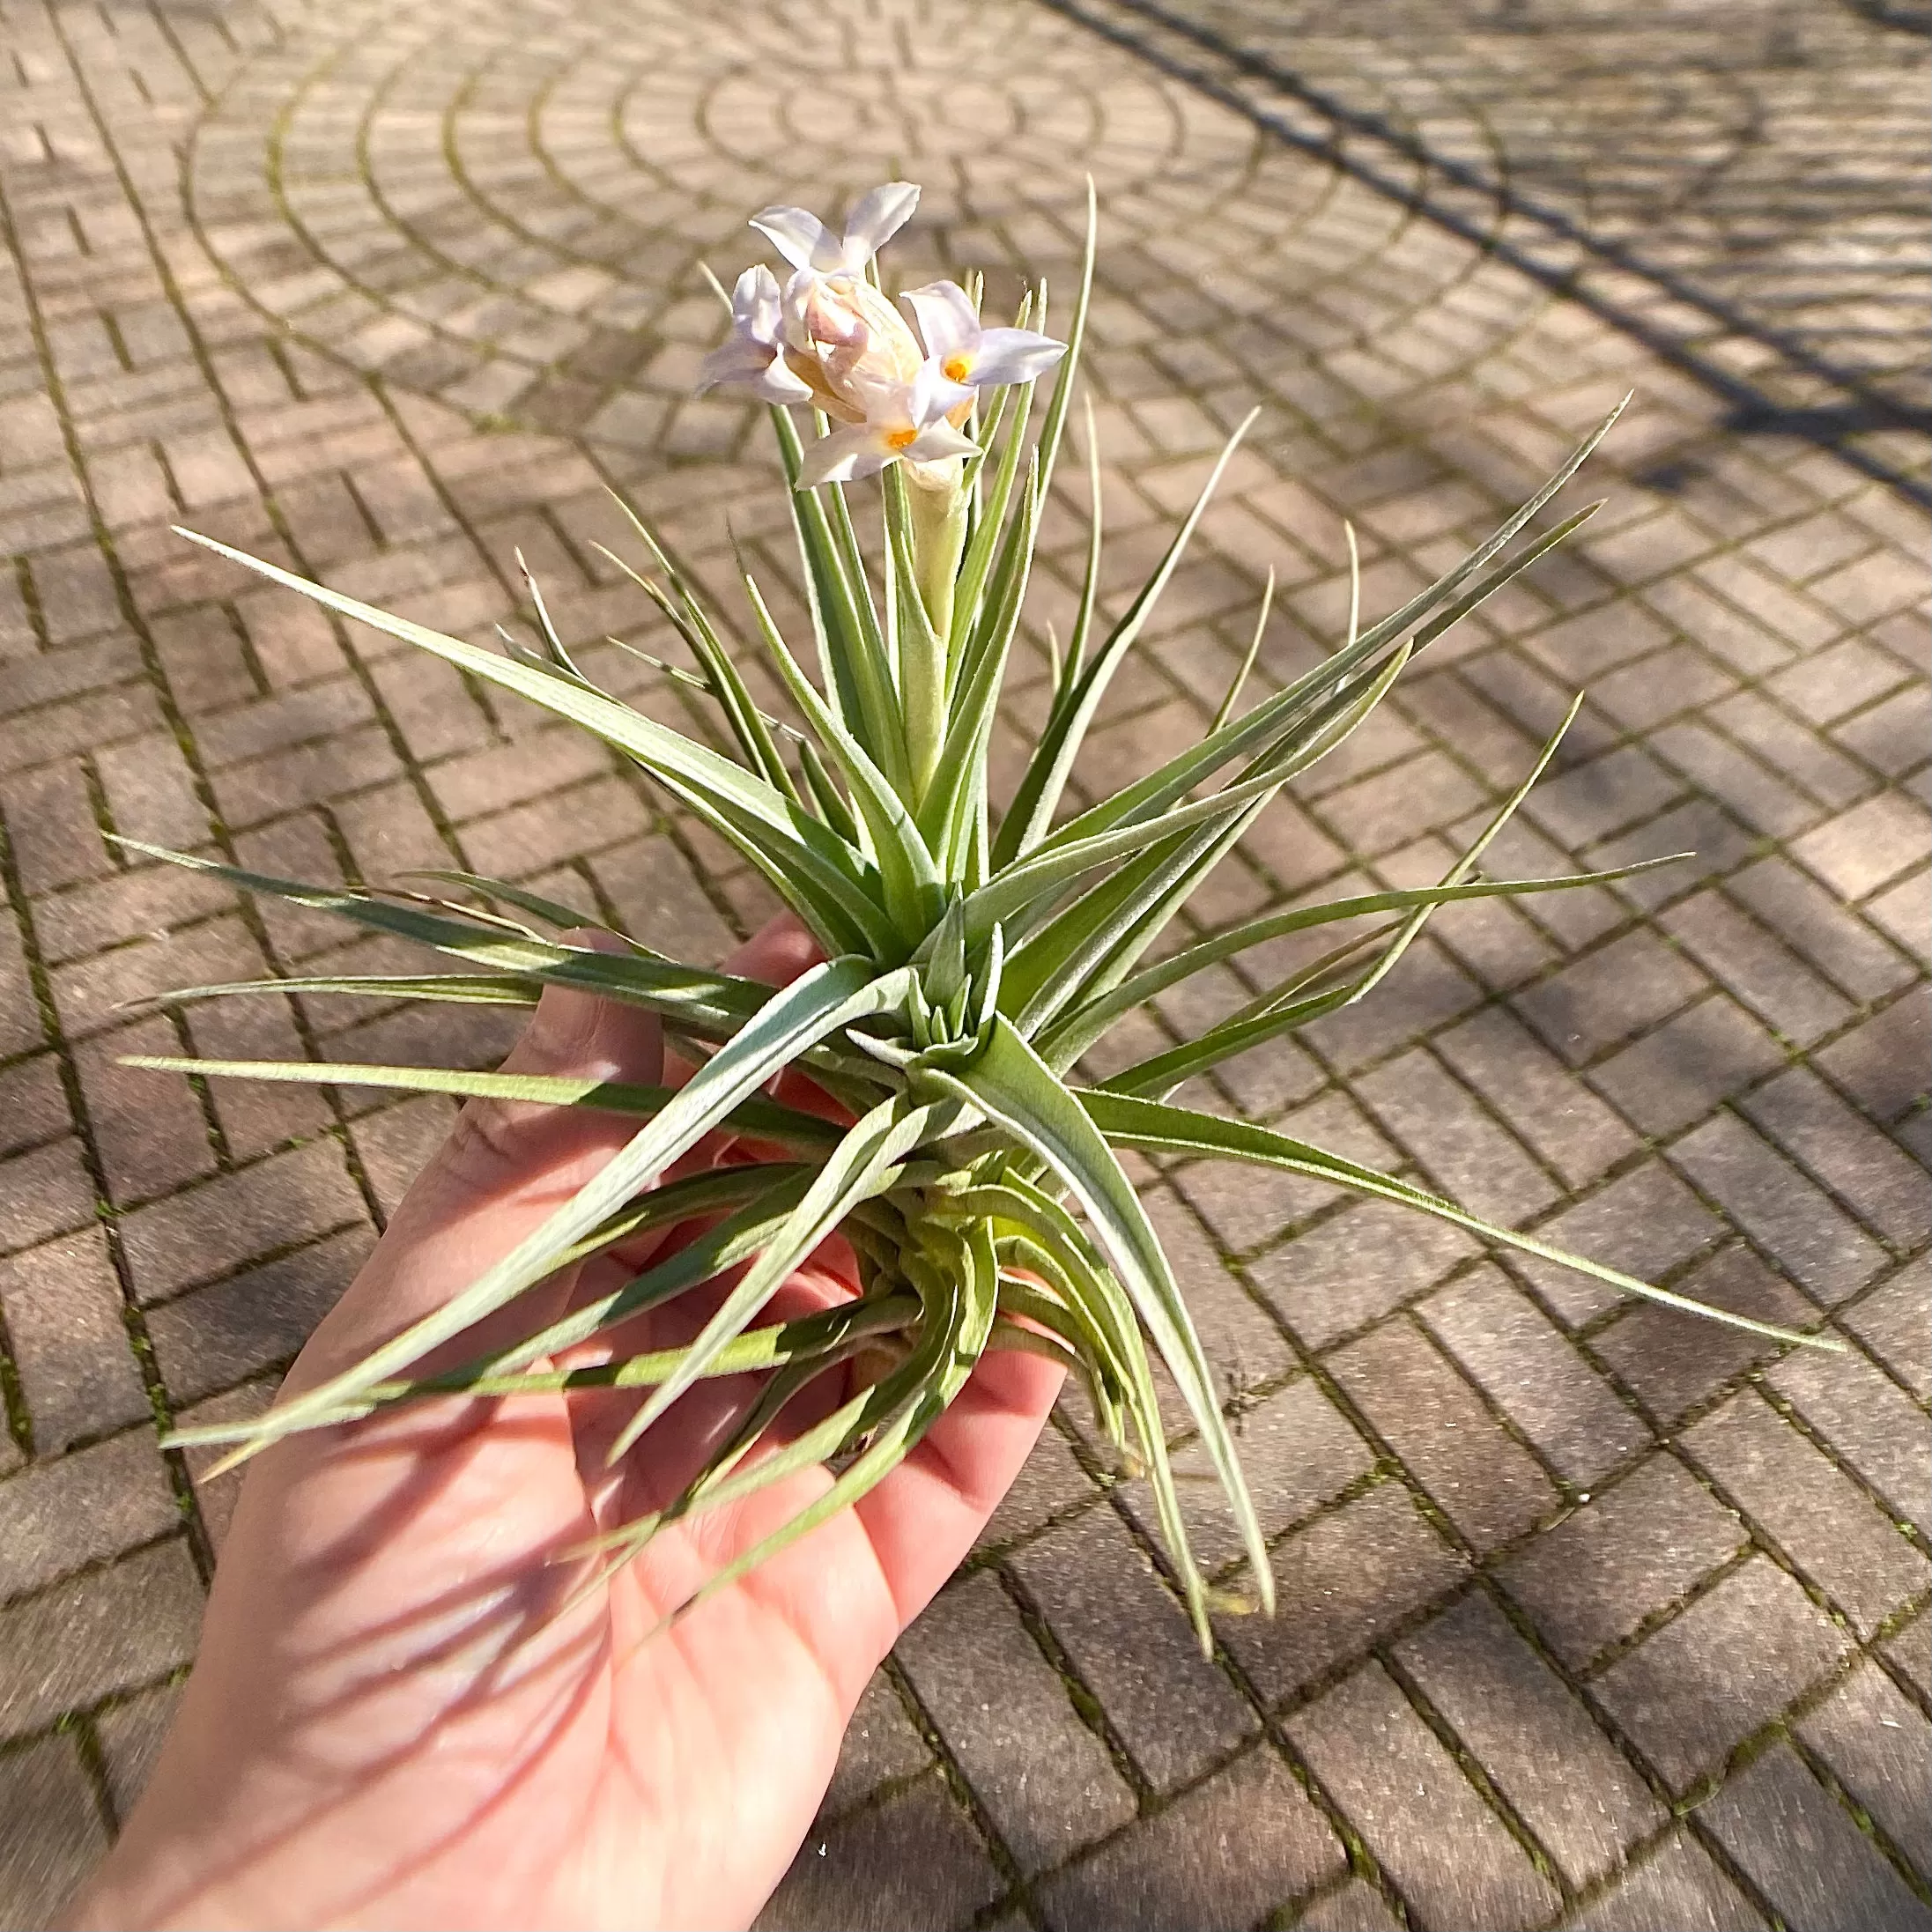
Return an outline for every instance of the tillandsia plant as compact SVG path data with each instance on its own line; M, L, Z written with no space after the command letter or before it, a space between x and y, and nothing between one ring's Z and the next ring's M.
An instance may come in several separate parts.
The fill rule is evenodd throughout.
M1062 811L1082 737L1176 569L1242 431L1239 429L1146 583L1113 620L1101 618L1099 472L1088 423L1093 518L1077 617L1052 665L1050 701L1015 791L995 811L988 747L1075 389L1093 270L1093 222L1064 340L1049 337L1046 287L1030 292L1011 327L983 326L974 291L944 280L887 299L873 257L915 207L918 189L894 182L863 197L837 236L801 209L771 208L754 218L791 269L748 268L729 297L730 334L701 374L770 403L809 612L810 639L785 637L741 559L751 631L803 721L801 732L761 712L712 611L641 521L640 584L688 650L732 752L713 751L603 691L574 659L529 586L544 648L480 649L199 537L241 565L583 726L746 857L815 936L823 961L781 989L663 958L641 934L579 944L583 914L505 881L440 873L445 892L316 889L168 853L176 862L439 951L461 969L418 977L295 978L187 989L171 999L306 992L530 1005L546 984L583 988L654 1011L696 1068L677 1090L428 1068L145 1059L153 1067L601 1108L639 1117L637 1134L572 1200L455 1299L336 1376L242 1422L177 1432L176 1443L233 1443L237 1461L282 1438L425 1397L618 1385L640 1397L611 1455L621 1457L701 1378L759 1372L765 1379L741 1423L673 1504L591 1546L593 1576L634 1557L661 1529L823 1462L836 1474L816 1500L698 1591L694 1602L866 1493L917 1445L989 1348L1044 1352L1078 1379L1121 1475L1147 1481L1180 1589L1204 1644L1218 1602L1188 1546L1166 1431L1196 1432L1238 1522L1259 1604L1272 1607L1269 1558L1187 1300L1121 1159L1123 1152L1259 1162L1407 1207L1677 1308L1702 1305L1484 1220L1449 1201L1287 1135L1173 1104L1182 1083L1369 995L1440 906L1606 881L1641 869L1508 881L1479 876L1483 856L1556 750L1557 737L1440 884L1279 910L1156 956L1172 920L1284 785L1350 737L1417 653L1578 527L1591 509L1524 536L1610 425L1609 418L1484 544L1393 613L1347 633L1316 668L1242 709L1253 648L1201 741L1087 810ZM1161 992L1277 939L1348 922L1352 934L1194 1039L1088 1084L1077 1070L1113 1025ZM572 1262L648 1232L679 1232L623 1285L457 1367L422 1373L422 1362ZM716 1307L688 1347L558 1368L635 1314L708 1283ZM786 1277L835 1234L856 1255L856 1295L804 1320L759 1321ZM868 565L851 484L877 476L883 561ZM788 1436L775 1425L818 1377L833 1377L828 1412ZM1158 1353L1187 1412L1164 1424L1152 1370ZM1812 1338L1707 1307L1700 1311L1785 1342ZM725 1140L732 1158L692 1166Z

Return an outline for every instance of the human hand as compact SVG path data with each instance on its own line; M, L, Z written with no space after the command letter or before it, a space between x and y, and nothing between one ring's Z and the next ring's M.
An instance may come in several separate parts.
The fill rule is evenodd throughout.
M1060 1371L1030 1354L991 1353L907 1461L861 1501L653 1637L666 1612L830 1484L822 1468L667 1529L615 1577L573 1602L583 1569L559 1556L676 1495L748 1403L752 1378L700 1382L611 1471L604 1454L638 1398L616 1391L426 1401L280 1442L250 1464L208 1604L200 1656L146 1794L73 1912L78 1926L717 1927L746 1925L785 1871L828 1783L846 1723L873 1669L966 1553L1031 1450L1058 1388ZM465 1286L578 1188L634 1132L634 1122L581 1109L473 1102L410 1191L371 1258L291 1370L290 1391L323 1381ZM667 1077L656 1021L636 1009L551 988L507 1063L511 1070L655 1084ZM465 1355L529 1330L633 1271L612 1254L554 1280L463 1347ZM689 1294L559 1366L680 1344L694 1336L717 1292ZM788 1320L852 1294L849 1256L833 1241L785 1285L767 1317ZM734 957L729 970L784 984L814 958L803 929L781 920Z

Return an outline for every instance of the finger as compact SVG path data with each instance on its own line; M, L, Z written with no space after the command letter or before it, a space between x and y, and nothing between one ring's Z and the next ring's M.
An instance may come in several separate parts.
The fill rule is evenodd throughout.
M776 987L787 986L824 957L823 951L802 922L788 911L779 913L726 959L721 970L740 977L759 981Z
M983 1354L963 1390L899 1469L855 1506L904 1626L916 1617L969 1551L1036 1444L1063 1381L1063 1372L1053 1363L1018 1351L997 1350Z
M306 1347L289 1383L295 1389L345 1368L470 1284L564 1203L640 1129L634 1120L596 1109L473 1100L463 1107L450 1135L412 1183L369 1261ZM657 1084L663 1070L663 1038L655 1016L625 1003L565 988L547 987L526 1031L503 1065L506 1071ZM525 1299L509 1315L512 1333L524 1333L542 1316L543 1309ZM465 1357L492 1344L481 1329L470 1331L456 1346ZM616 945L607 934L577 933L572 942L607 951ZM551 1299L568 1286L551 1284Z

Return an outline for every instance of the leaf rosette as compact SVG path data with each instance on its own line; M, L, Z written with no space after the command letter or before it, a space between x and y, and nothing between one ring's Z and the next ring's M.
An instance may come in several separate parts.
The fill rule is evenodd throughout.
M875 257L916 206L917 189L892 182L862 199L839 234L794 207L754 218L789 269L747 268L701 384L746 389L770 405L806 594L810 638L787 638L750 568L741 567L750 640L796 707L797 727L760 709L723 624L640 519L633 576L685 648L730 751L718 751L637 710L584 674L529 586L542 648L480 648L198 537L233 561L590 731L755 866L817 940L822 961L781 989L663 958L640 934L608 951L577 943L583 915L508 881L438 873L439 893L314 888L174 854L163 856L443 954L454 968L411 976L292 978L183 989L173 1001L305 992L529 1006L548 984L585 989L653 1011L696 1069L677 1089L420 1067L142 1059L150 1067L603 1109L638 1120L635 1136L546 1222L455 1297L348 1369L248 1420L176 1431L174 1443L228 1443L239 1461L292 1432L338 1426L391 1403L582 1386L637 1392L611 1455L622 1457L702 1378L763 1376L737 1427L668 1507L599 1538L592 1575L633 1558L670 1521L729 1504L815 1462L835 1478L804 1510L696 1591L692 1603L863 1495L912 1450L990 1348L1024 1348L1061 1361L1083 1391L1116 1477L1147 1482L1176 1581L1204 1644L1218 1603L1191 1549L1172 1455L1182 1435L1196 1437L1233 1513L1259 1604L1273 1606L1270 1559L1216 1379L1173 1271L1121 1157L1256 1162L1400 1205L1641 1296L1792 1344L1819 1340L1695 1303L1282 1132L1174 1104L1184 1084L1369 996L1442 907L1619 879L1642 865L1554 878L1490 878L1481 861L1557 750L1563 729L1440 883L1274 910L1154 957L1174 918L1285 784L1349 740L1419 651L1577 529L1592 509L1532 529L1616 419L1614 411L1488 539L1397 610L1365 626L1355 596L1344 636L1315 668L1242 707L1269 612L1265 593L1247 657L1200 740L1091 807L1064 811L1075 760L1115 675L1150 622L1248 424L1238 428L1145 583L1111 622L1102 620L1099 463L1087 422L1091 534L1076 611L1022 774L996 811L988 751L1077 380L1094 263L1094 215L1064 340L1047 335L1047 290L1033 288L1010 326L985 326L975 286L944 281L887 298ZM1348 933L1195 1037L1092 1081L1081 1070L1116 1023L1195 975L1329 925ZM450 1368L423 1366L573 1262L673 1228L684 1232L614 1289ZM560 1370L556 1358L722 1276L731 1284L688 1346ZM800 1320L762 1320L787 1277L834 1233L857 1257L854 1299ZM860 485L882 520L875 567L859 540ZM721 1136L733 1161L661 1179ZM780 1426L821 1377L833 1379L808 1427ZM825 1104L803 1109L775 1096L807 1080ZM1181 1409L1162 1414L1156 1358Z

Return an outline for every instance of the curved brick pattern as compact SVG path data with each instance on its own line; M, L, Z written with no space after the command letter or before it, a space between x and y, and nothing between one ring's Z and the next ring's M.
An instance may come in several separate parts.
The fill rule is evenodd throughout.
M1593 694L1547 785L1494 850L1499 871L1548 873L1695 848L1696 861L1610 888L1446 914L1379 998L1228 1070L1201 1097L1432 1183L1586 1252L1775 1319L1830 1321L1847 1355L1785 1355L1297 1178L1181 1166L1150 1195L1232 1399L1284 1603L1274 1624L1229 1613L1203 1662L1157 1563L1145 1495L1104 1481L1075 1409L859 1712L823 1818L765 1923L1499 1927L1924 1923L1928 1910L1927 1222L1928 856L1918 71L1909 9L1883 5L1574 8L1389 0L1343 11L1232 0L855 0L698 14L669 0L227 0L197 10L56 4L10 16L0 182L0 1922L41 1922L135 1798L174 1694L234 1489L155 1448L153 1411L212 1418L261 1403L446 1125L441 1101L160 1082L116 1067L122 1052L492 1061L508 1037L499 1016L352 1010L327 998L159 1018L123 1003L166 983L413 965L408 954L130 855L117 832L322 880L474 865L714 957L770 903L732 856L581 738L258 586L167 534L181 519L470 637L521 622L520 548L565 633L640 706L694 729L677 687L597 640L665 641L596 544L623 537L605 486L629 491L729 609L726 507L796 622L756 411L687 391L717 312L698 271L751 259L744 214L774 197L829 205L899 169L928 183L906 278L978 264L1003 303L1025 268L1066 285L1090 167L1107 222L1090 360L1117 587L1134 579L1250 402L1265 412L1090 747L1090 788L1197 737L1241 651L1262 572L1281 585L1258 676L1275 684L1311 663L1345 618L1347 517L1373 608L1395 602L1472 540L1626 387L1639 398L1595 470L1609 504L1582 540L1436 646L1397 700L1262 822L1194 910L1210 926L1281 900L1439 877L1583 683ZM1040 702L1043 626L1072 603L1083 532L1074 503L1049 507L1035 622L998 751L1009 772ZM1231 969L1132 1021L1148 1047L1251 996ZM1206 1484L1186 1485L1203 1551L1232 1586L1238 1546Z

